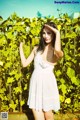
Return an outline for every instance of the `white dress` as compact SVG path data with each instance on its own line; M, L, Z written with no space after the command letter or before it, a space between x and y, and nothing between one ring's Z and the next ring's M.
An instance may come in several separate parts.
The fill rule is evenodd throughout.
M34 69L33 73L31 77L30 84L29 94L28 101L29 108L32 108L39 111L40 110L47 111L51 110L58 111L60 108L59 93L58 91L56 79L54 75L53 70L54 66L50 64L46 61L44 61L42 57L40 52L39 52L35 55L34 62Z

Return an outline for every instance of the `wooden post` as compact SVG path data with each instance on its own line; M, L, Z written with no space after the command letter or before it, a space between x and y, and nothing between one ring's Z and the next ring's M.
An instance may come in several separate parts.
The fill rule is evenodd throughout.
M12 91L11 88L12 85L10 83L9 88L9 98L10 104L12 99L11 92ZM12 111L11 107L9 111L12 112L13 110Z
M19 96L19 111L22 112L22 107L20 103L22 100L22 93L20 93ZM21 87L21 79L18 83L18 86Z
M1 97L0 99L0 112L1 110ZM0 88L1 90L1 86L2 80L0 80Z

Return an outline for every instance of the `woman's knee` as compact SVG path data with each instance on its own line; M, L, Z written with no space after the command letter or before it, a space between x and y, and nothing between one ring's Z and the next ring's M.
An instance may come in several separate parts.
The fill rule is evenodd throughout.
M44 116L44 112L42 111L37 111L33 109L32 110L35 120L45 120Z
M46 120L54 120L53 113L52 111L48 111L44 113L45 115Z

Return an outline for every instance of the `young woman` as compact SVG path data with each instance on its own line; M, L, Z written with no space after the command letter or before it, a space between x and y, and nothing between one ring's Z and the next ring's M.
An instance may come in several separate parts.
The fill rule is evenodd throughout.
M20 43L20 52L21 60L23 67L25 67L29 65L33 60L34 58L34 69L33 73L31 77L30 84L29 96L28 101L29 108L31 108L34 116L35 120L54 120L53 114L52 110L57 111L60 109L59 93L58 91L57 84L55 76L53 72L53 69L59 59L63 56L63 52L61 50L60 33L57 28L55 24L52 22L48 22L50 23L45 23L42 28L40 34L41 36L40 41L38 46L35 46L30 55L27 59L25 57L23 51L23 43Z

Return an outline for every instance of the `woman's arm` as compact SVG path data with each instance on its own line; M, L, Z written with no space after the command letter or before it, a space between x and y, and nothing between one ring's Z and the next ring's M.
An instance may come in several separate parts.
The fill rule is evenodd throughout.
M54 49L56 56L59 58L63 57L63 51L61 49L61 44L60 37L60 33L57 29L56 33L56 37Z
M23 67L27 67L32 61L34 59L35 49L37 48L34 48L28 58L26 59L24 55L23 48L23 43L21 41L20 46L20 52L21 62Z
M45 25L45 27L47 27L55 33L56 37L54 49L55 55L56 53L57 58L59 58L63 57L63 53L61 49L61 44L60 37L60 33L57 29L52 27L48 25Z

